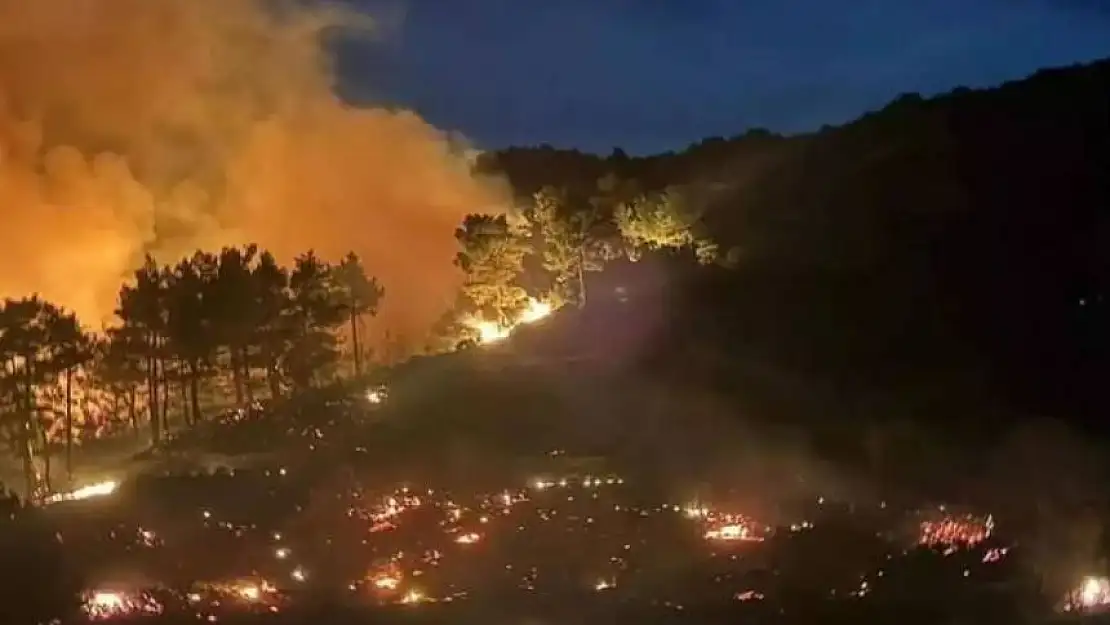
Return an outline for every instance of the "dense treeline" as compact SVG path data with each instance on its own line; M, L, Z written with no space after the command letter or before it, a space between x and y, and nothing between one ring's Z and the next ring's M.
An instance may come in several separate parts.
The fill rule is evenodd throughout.
M706 265L721 259L716 245L701 229L701 213L687 202L687 190L676 186L645 194L635 184L624 184L613 175L600 178L591 193L577 193L565 187L545 186L527 198L520 198L517 215L468 215L455 234L460 247L455 264L465 273L458 306L449 312L437 334L453 336L448 328L458 320L470 317L510 327L526 307L531 296L552 302L555 308L569 301L585 307L588 293L587 275L601 271L615 260L638 260L643 254L668 250Z
M1110 61L1041 72L1028 79L985 90L960 89L929 100L910 93L848 125L788 138L757 130L731 139L709 138L681 152L633 158L617 150L607 157L542 147L486 154L481 167L505 173L522 196L548 184L581 192L606 174L649 191L681 184L696 206L708 234L734 256L734 272L697 272L690 281L674 339L659 343L662 353L708 344L719 376L735 380L737 362L758 365L777 379L819 379L842 394L884 392L908 409L937 416L952 413L944 404L988 403L1048 414L1095 414L1106 405L1100 382L1110 353L1106 317L1110 269L1107 253L1110 153Z
M261 385L272 399L333 377L340 363L339 333L349 336L354 375L360 375L366 350L359 337L364 317L375 315L385 290L367 273L354 253L333 265L308 252L296 258L291 267L282 267L270 253L251 246L200 253L165 266L150 258L120 290L116 324L99 334L86 333L74 315L35 296L5 301L0 309L0 357L5 365L0 380L0 398L6 442L22 463L29 492L51 486L50 448L65 444L67 474L72 472L72 449L75 441L123 422L138 431L142 424L149 428L150 440L156 444L164 437L173 408L181 426L202 420L201 394L223 379L230 379L236 405L250 403ZM81 424L75 422L74 376L78 368L89 373L88 384L108 396L100 414L85 410ZM61 416L49 411L47 391L60 383L63 389Z

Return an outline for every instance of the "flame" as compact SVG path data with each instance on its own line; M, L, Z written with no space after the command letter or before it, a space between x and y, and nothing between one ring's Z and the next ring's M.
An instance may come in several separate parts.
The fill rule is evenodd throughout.
M400 585L400 579L397 577L389 575L384 575L374 578L373 583L376 588L384 590L394 590Z
M55 503L65 501L81 500L90 498L107 496L112 494L118 489L118 483L114 481L106 481L93 484L65 493L61 493L53 495L46 499L46 503Z
M511 328L504 328L493 322L483 322L475 323L475 328L479 335L479 341L483 344L489 344L498 342L508 337L511 332Z
M476 533L471 532L458 536L455 540L456 543L461 544L472 544L478 542L480 539L480 535Z
M88 602L89 604L105 610L122 609L127 602L125 596L118 592L106 591L95 591L89 598Z
M715 529L710 530L706 532L705 537L711 540L719 540L730 541L734 540L747 541L757 541L759 537L754 537L749 527L739 524L727 524Z
M521 316L518 323L529 324L534 323L547 317L554 311L550 303L539 301L530 297L528 307Z
M1073 590L1069 593L1064 602L1064 611L1088 611L1105 609L1110 603L1110 579L1102 576L1088 576Z
M506 325L502 325L495 322L476 319L471 319L467 324L478 333L479 344L491 344L499 342L509 337L515 328L522 325L535 323L551 315L554 310L552 304L538 300L534 298L529 298L528 306L520 315L518 319Z

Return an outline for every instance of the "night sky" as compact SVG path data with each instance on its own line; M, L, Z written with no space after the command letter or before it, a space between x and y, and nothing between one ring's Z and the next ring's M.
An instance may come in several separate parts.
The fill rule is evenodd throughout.
M350 0L377 13L380 27L375 41L347 46L341 56L342 91L351 99L411 107L441 128L459 131L483 148L543 144L605 152L618 145L635 154L678 148L705 136L737 134L753 126L790 134L848 120L884 104L903 92L937 93L960 85L985 86L1026 76L1037 69L1110 56L1110 0L404 0Z

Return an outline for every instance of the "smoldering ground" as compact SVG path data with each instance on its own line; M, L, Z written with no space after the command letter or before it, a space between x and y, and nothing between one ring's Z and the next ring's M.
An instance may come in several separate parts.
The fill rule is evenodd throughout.
M98 327L111 314L119 284L148 252L168 261L197 249L256 242L286 260L310 248L331 259L353 249L388 290L381 325L402 333L419 332L442 312L456 285L453 230L466 213L503 207L505 195L497 182L475 178L452 140L412 112L351 106L334 95L332 61L322 39L336 29L373 33L373 19L307 3L251 0L0 0L0 295L39 294L77 312L89 326Z

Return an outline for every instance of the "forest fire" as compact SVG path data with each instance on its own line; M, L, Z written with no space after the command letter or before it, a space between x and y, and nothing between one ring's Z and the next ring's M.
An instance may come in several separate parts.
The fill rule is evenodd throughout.
M482 344L490 344L499 342L509 337L516 327L537 322L549 316L554 310L550 303L540 301L534 298L529 298L527 307L520 315L517 320L506 325L502 325L495 322L473 319L467 323L478 335L478 341Z

